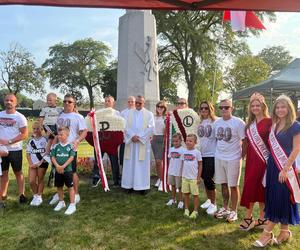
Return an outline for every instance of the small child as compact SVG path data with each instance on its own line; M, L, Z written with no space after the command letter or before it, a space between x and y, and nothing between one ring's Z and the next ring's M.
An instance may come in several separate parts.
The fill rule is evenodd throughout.
M195 149L195 146L197 142L197 138L195 134L189 134L186 139L186 150L184 150L182 157L183 162L182 179L182 192L184 195L184 203L185 207L184 216L188 217L195 220L198 216L199 200L199 186L201 178L202 168L202 158L201 154L199 150ZM190 214L189 208L190 200L190 194L194 195L193 196L194 202L194 211Z
M48 136L48 143L46 151L46 154L49 154L52 143L54 138L57 133L57 127L56 125L58 117L63 110L62 108L56 106L57 99L57 95L54 93L49 93L47 96L47 106L42 109L40 113L39 120L41 124L43 124L44 129Z
M70 131L68 127L60 127L58 130L58 144L55 145L51 151L51 158L52 162L56 169L55 176L55 185L57 188L58 195L59 197L59 201L57 205L54 209L54 211L59 211L66 206L64 200L64 196L63 187L65 183L69 190L70 204L68 208L65 212L66 215L71 215L76 211L75 198L75 193L73 185L73 181L72 162L74 159L75 153L72 147L72 145L67 142Z
M42 197L44 186L44 177L46 173L48 166L48 161L47 163L43 157L46 150L47 143L47 139L43 135L43 128L39 122L34 122L32 126L32 138L28 142L26 149L26 154L29 165L29 180L31 189L33 193L33 198L29 205L33 206L37 206L41 205L43 201Z
M172 186L172 197L168 202L166 205L169 206L176 204L176 189L180 190L179 191L179 200L178 207L179 209L183 209L184 205L182 197L181 187L182 171L182 160L181 158L184 148L181 146L182 138L181 134L177 133L172 136L172 140L173 146L170 150L169 153L168 158L170 158L168 176L168 184Z
M8 151L6 147L2 145L0 145L0 176L2 176L2 169L1 165L2 161L2 157L8 156ZM0 188L0 209L5 207L5 206L2 200L2 193Z

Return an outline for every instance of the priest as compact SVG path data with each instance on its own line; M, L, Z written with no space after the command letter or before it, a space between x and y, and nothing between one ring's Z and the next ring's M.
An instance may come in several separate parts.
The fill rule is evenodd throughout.
M136 109L129 110L127 116L125 132L125 147L123 167L122 178L121 186L129 192L133 190L140 191L141 194L145 194L146 190L150 189L150 156L151 150L150 139L153 133L154 129L154 118L153 113L144 108L145 100L143 96L137 96L135 104L136 104Z

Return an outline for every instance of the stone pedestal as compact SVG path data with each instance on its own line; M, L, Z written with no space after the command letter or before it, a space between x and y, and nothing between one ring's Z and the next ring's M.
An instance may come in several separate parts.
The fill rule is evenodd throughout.
M141 95L145 96L146 103L145 106L148 110L154 111L155 105L159 100L159 89L158 66L157 46L156 27L156 23L154 15L148 10L143 11L139 10L127 10L125 15L119 18L119 32L118 55L117 97L117 108L121 110L127 107L127 100L128 96L134 96Z

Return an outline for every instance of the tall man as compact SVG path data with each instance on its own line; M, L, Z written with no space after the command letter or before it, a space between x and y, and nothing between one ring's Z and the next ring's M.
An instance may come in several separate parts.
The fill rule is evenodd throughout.
M8 174L9 170L9 165L11 165L15 175L18 187L19 195L19 202L24 204L27 200L24 194L25 190L25 186L24 177L22 171L22 141L28 137L28 128L27 121L25 116L16 111L17 103L17 97L12 94L7 94L4 100L5 110L0 113L0 145L6 146L8 150L8 156L2 158L2 168L1 187L0 194L4 200L7 195L9 180Z
M119 168L118 155L116 155L108 154L111 164L113 177L114 185L114 187L119 187L120 185L120 172ZM93 187L97 187L100 181L99 171L98 166L96 161L95 161L93 169ZM105 97L105 108L111 108L113 109L115 102L114 97L110 96L106 96L108 97ZM120 116L120 112L116 110L114 110L115 114ZM105 151L102 150L102 158L105 152ZM96 159L97 159L96 155L95 158Z
M79 114L76 110L76 98L70 94L65 94L63 102L63 112L59 116L57 122L57 127L69 127L70 131L68 139L68 143L72 144L76 154L72 163L73 176L73 180L75 195L75 203L79 203L80 197L78 191L79 179L77 173L77 151L79 143L84 140L87 134L87 127L83 116ZM49 204L56 204L59 200L58 194L55 194Z
M223 203L223 207L219 209L219 211L215 213L215 218L226 218L227 222L232 222L237 220L237 207L240 195L239 188L239 183L240 179L242 162L241 163L242 153L242 141L245 137L245 123L239 118L232 115L233 107L231 101L227 99L220 101L219 107L222 117L216 121L214 126L217 142L215 156L215 181L217 184L221 184L222 188ZM231 193L231 210L230 212L228 204ZM230 187L230 193L228 192Z
M126 123L125 134L125 145L124 162L122 174L122 188L129 190L137 190L141 192L141 194L145 194L145 190L150 189L150 151L151 153L150 137L152 136L154 129L154 118L153 113L144 108L145 100L143 96L137 96L135 104L137 109L132 109L128 111Z

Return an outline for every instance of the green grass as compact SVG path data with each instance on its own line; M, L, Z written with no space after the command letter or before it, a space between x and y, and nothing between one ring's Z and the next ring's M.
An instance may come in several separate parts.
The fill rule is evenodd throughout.
M252 249L251 244L259 235L261 231L242 232L238 228L239 223L229 224L206 215L204 211L200 211L200 215L196 222L183 218L183 211L174 207L170 208L165 205L170 195L156 191L153 187L145 197L138 194L127 195L120 189L114 189L106 193L100 187L92 188L87 177L80 178L80 192L82 200L78 206L76 213L71 216L66 216L61 212L54 212L52 207L47 203L55 192L55 188L45 188L44 197L44 202L41 207L32 207L18 204L16 182L11 172L7 207L0 217L0 250L13 249L146 249L238 249ZM274 249L300 249L300 231L298 227L292 227L293 241L280 247L274 247ZM86 143L81 143L79 150L79 156L92 155L91 147ZM25 159L23 167L26 178L26 193L31 199L27 176L28 166ZM200 198L201 202L206 200L202 186ZM240 208L238 216L242 217L244 210ZM219 204L221 204L221 195L218 189ZM278 227L274 232L278 234ZM258 208L256 207L256 217Z

